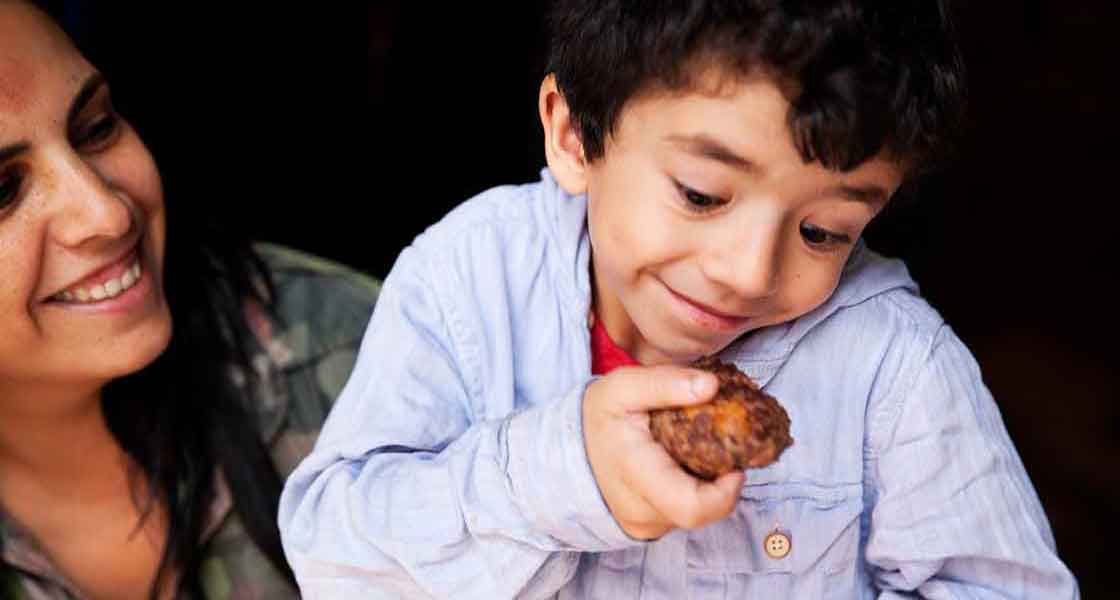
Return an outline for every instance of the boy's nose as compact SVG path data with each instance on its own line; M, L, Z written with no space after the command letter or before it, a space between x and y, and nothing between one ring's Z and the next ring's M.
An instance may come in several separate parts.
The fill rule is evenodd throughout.
M733 243L721 245L719 249L710 253L702 266L705 275L715 283L719 284L739 298L748 299L764 299L776 294L780 267L780 248L781 240L778 231L767 228L756 228L747 236L740 236Z
M50 225L52 237L59 243L68 247L76 247L97 240L116 240L130 232L134 218L129 200L124 193L114 188L111 183L94 168L79 157L69 152L53 160L53 186L45 203L53 209Z

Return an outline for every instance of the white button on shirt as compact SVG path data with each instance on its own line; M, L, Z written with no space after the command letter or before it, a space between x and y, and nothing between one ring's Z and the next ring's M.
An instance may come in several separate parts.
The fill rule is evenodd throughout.
M775 531L766 536L763 542L763 547L767 555L773 559L783 559L791 552L791 541L788 535L779 531Z

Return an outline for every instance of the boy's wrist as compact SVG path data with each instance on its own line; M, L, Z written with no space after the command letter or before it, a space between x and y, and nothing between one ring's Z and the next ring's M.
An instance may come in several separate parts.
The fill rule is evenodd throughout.
M586 387L595 379L587 379L553 403L533 407L511 417L507 427L508 458L507 467L515 502L521 505L527 519L536 527L578 551L600 552L629 547L646 541L633 538L624 532L608 508L595 481L585 450L582 420L582 403Z

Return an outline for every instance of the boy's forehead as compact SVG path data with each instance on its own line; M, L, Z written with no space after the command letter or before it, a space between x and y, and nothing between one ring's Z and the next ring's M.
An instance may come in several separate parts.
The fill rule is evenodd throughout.
M714 72L697 78L687 86L679 89L653 88L636 95L624 105L618 122L620 135L636 133L647 141L670 142L685 137L704 135L718 138L733 146L763 145L769 149L796 152L788 125L789 103L784 94L772 79L760 74L733 77L722 73Z
M797 84L764 65L755 65L745 70L735 69L713 59L694 59L687 62L680 75L671 82L652 80L639 87L630 100L646 98L701 98L730 100L749 95L755 96L762 95L788 108L790 100L795 98L800 88Z
M719 68L712 68L697 74L685 87L673 89L663 86L651 87L634 96L622 108L617 129L608 141L607 151L616 144L654 146L688 151L703 147L705 151L696 153L711 155L727 150L735 157L753 163L806 163L795 143L789 120L791 86L761 69L742 74ZM828 171L844 178L900 181L908 170L906 165L883 151L845 173ZM713 153L709 142L717 142L720 151ZM811 163L818 169L829 171L818 163Z

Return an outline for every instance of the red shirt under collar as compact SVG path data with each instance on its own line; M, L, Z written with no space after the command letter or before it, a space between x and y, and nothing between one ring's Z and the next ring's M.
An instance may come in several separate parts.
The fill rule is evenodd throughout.
M592 375L605 375L616 368L626 366L636 366L641 365L611 339L600 319L595 318L591 333Z

